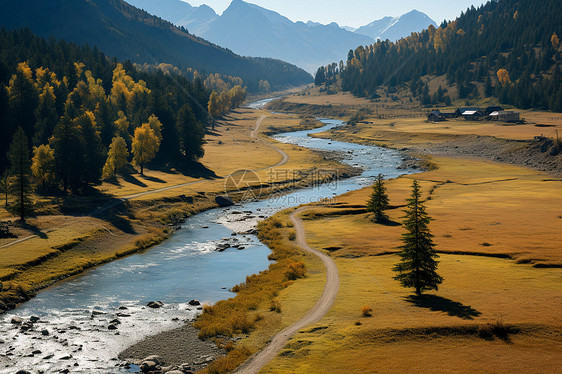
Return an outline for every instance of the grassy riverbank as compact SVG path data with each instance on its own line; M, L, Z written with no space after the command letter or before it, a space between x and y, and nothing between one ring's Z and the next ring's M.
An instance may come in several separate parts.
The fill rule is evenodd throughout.
M260 372L266 373L401 372L555 372L562 355L562 321L558 312L562 296L562 252L558 243L562 226L560 166L557 156L547 156L548 150L532 149L533 136L547 135L562 127L562 117L551 113L529 112L523 114L531 124L516 127L484 123L454 122L435 125L426 123L419 115L386 108L374 117L376 106L364 100L341 95L292 97L276 108L348 118L367 106L373 111L358 122L317 136L367 144L375 144L409 151L414 156L423 157L430 171L389 181L388 186L392 208L388 213L395 224L386 226L373 224L363 208L372 189L367 188L340 196L334 205L311 205L304 217L308 244L331 255L338 265L341 283L335 306L321 322L302 331L288 343L282 353ZM441 256L440 273L445 280L440 290L424 298L416 298L392 279L392 267L398 260L396 254L403 228L399 225L413 177L421 181L429 213L435 220L430 224ZM281 304L280 322L274 323L269 314L264 325L257 324L234 345L244 353L210 367L209 372L224 372L264 345L268 338L310 309L322 291L325 278L322 266L313 259L304 257L308 274L274 296ZM262 236L284 237L290 234L289 210L262 224ZM259 314L267 311L268 297L258 306ZM361 314L364 307L373 309L371 318ZM294 242L284 240L284 244L297 251ZM250 289L260 290L259 277ZM543 172L507 163L530 166Z
M259 134L285 128L301 129L317 126L298 117L282 115L269 116L269 112L240 109L218 124L215 132L207 136L205 155L198 170L191 173L183 173L173 170L164 171L146 170L145 176L131 175L110 183L104 183L85 196L38 197L38 216L29 219L24 227L14 222L11 230L18 238L0 239L0 310L10 308L32 296L35 291L92 267L147 248L164 240L172 233L175 226L188 216L216 206L214 196L225 193L225 187L234 198L242 198L242 194L236 194L236 187L225 184L225 177L238 170L256 170L257 179L251 184L257 194L264 196L310 183L314 177L330 178L336 173L350 172L349 168L334 161L326 160L323 155L296 146L279 144ZM250 136L258 120L264 116L256 138ZM7 212L0 208L0 219L11 220ZM284 163L280 164L283 159L281 151L289 157ZM268 167L278 164L273 170Z

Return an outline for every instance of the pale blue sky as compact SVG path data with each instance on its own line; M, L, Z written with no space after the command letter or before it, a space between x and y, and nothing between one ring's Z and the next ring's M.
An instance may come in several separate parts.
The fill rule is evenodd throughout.
M336 21L340 26L351 26L356 27L364 25L386 16L398 16L414 9L421 11L427 14L439 24L445 19L451 20L456 18L462 11L473 5L477 6L487 1L479 0L428 0L422 1L414 0L293 0L247 0L247 2L253 3L265 8L273 10L295 21L306 21L310 20L325 24ZM227 8L232 0L183 0L194 6L207 4L220 14Z

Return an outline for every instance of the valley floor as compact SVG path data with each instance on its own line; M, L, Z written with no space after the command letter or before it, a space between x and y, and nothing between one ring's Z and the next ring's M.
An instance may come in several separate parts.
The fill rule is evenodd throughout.
M378 144L411 152L412 157L420 158L428 171L391 180L386 183L392 208L387 212L394 224L382 225L373 223L364 208L372 189L366 188L339 196L336 203L308 205L302 216L308 245L331 256L339 268L340 288L334 307L320 322L303 329L292 337L278 356L262 369L260 373L525 373L558 372L562 354L562 249L560 242L562 227L562 156L533 146L534 136L555 136L555 129L562 130L562 117L558 114L529 112L522 115L531 123L523 126L500 126L496 124L453 121L430 125L421 118L380 118L369 116L354 126L349 125L317 136L367 144ZM400 224L413 179L421 183L428 211L433 220L430 225L441 259L438 271L445 279L439 290L420 298L394 281L392 267L397 263L402 229ZM308 258L306 278L281 291L278 299L282 309L282 325L288 325L315 304L325 282L325 270L321 262ZM345 116L370 103L341 94L328 96L298 96L287 99L290 108L310 113L328 105L334 110L355 105ZM280 235L291 228L290 210L273 217L281 222ZM362 316L362 307L372 307L372 317Z
M198 170L186 175L176 171L145 170L145 176L131 175L121 178L115 183L105 182L86 196L50 197L38 197L38 216L27 220L26 226L13 222L9 230L18 237L0 240L0 311L12 308L40 289L92 267L149 247L162 241L188 216L216 206L215 196L227 193L235 200L243 195L236 186L236 176L243 170L254 170L257 177L250 187L259 189L263 195L292 188L307 181L308 175L328 174L350 169L334 161L326 160L323 155L291 145L278 144L260 134L280 128L303 129L314 124L301 125L301 118L281 114L273 115L266 111L239 109L220 122L215 130L207 136L205 155ZM292 173L272 172L279 169L300 171L297 178L287 176ZM14 221L4 209L0 209L0 220Z

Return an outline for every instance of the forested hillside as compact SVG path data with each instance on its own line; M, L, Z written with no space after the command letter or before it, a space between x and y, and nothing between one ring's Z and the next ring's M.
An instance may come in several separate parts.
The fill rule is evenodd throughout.
M250 90L258 90L260 80L268 81L272 87L307 84L312 81L311 75L289 63L273 59L242 57L190 34L185 29L177 27L168 22L130 5L121 0L54 0L50 1L36 0L27 0L23 3L16 0L4 0L0 14L0 26L13 30L29 27L35 34L44 37L53 36L84 45L97 46L107 55L116 57L120 60L131 60L132 62L153 64L168 63L183 68L192 68L201 72L226 74L241 77Z
M334 80L337 75L341 76L343 90L350 91L357 96L376 97L376 90L384 85L391 92L401 85L408 85L413 96L419 98L424 105L444 103L450 99L444 94L445 87L437 92L429 92L426 76L445 76L448 85L457 87L458 96L451 99L473 100L488 97L497 97L501 103L514 105L523 109L532 108L556 111L562 111L562 83L560 34L562 25L562 14L559 0L500 0L490 2L479 8L470 8L455 21L444 23L437 29L433 27L396 42L381 41L367 47L360 47L349 53L345 66L332 65L328 69L322 68L317 83Z
M129 62L121 64L109 58L98 50L51 38L47 40L37 37L30 30L12 31L1 30L0 38L0 149L4 150L0 156L0 173L8 166L6 155L17 128L21 127L28 141L29 154L34 146L41 149L46 158L43 175L48 182L78 191L85 185L98 182L104 172L110 176L116 172L119 165L108 163L108 152L119 144L120 150L136 157L134 140L144 134L150 135L155 160L179 167L187 165L203 155L204 128L208 120L207 107L211 91L204 86L203 77L192 81L179 74L165 73L161 68L138 69ZM209 84L223 81L214 75L204 80Z

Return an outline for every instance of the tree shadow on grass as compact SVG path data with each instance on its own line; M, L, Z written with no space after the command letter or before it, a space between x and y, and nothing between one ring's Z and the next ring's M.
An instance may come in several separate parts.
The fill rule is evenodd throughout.
M392 227L399 226L403 225L399 222L395 221L388 218L384 218L386 219L383 219L375 222L381 225Z
M147 185L143 182L141 181L131 174L125 174L124 176L123 174L123 178L126 182L142 187L147 187Z
M413 295L406 298L407 301L418 307L425 308L436 311L446 312L448 315L470 320L481 315L482 313L470 307L458 302L453 301L449 299L434 295L420 295L422 296Z
M163 183L161 184L167 183L167 182L159 178L152 176L147 175L143 175L142 178L149 181L157 183Z
M26 223L22 223L21 226L22 228L32 232L33 234L42 239L48 239L48 235L36 226L28 223L29 222L24 222Z

